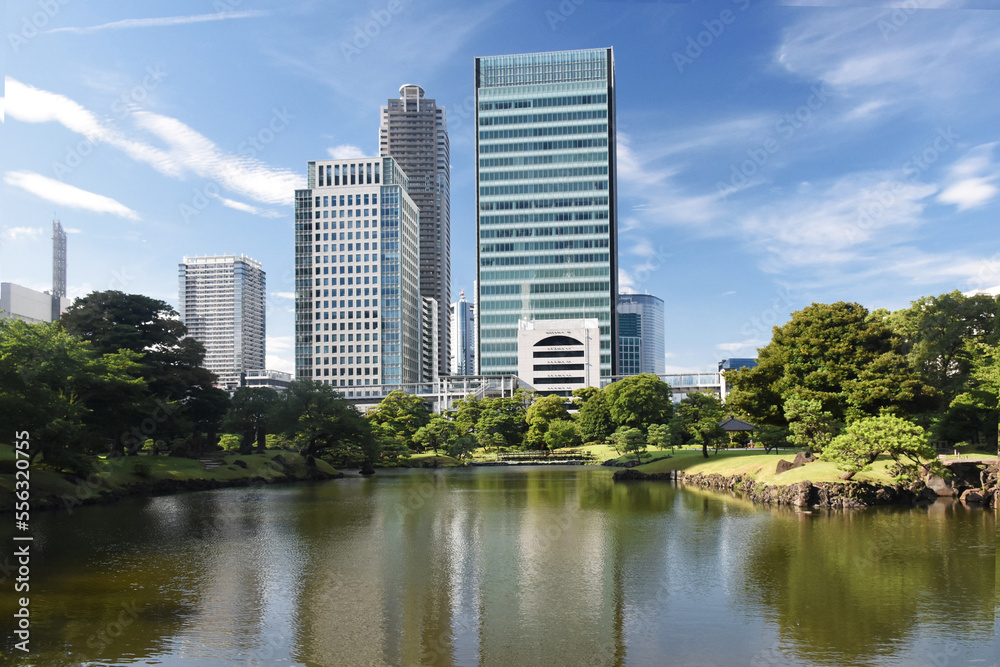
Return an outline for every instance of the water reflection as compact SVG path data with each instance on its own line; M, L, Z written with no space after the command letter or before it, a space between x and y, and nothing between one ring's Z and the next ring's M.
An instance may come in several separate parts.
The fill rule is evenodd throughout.
M957 664L980 658L994 664L993 619L997 603L995 514L940 501L927 509L810 513L757 507L745 501L659 482L615 484L603 469L490 468L455 471L409 471L309 485L202 493L131 501L64 514L38 514L32 578L34 664L73 664L87 658L118 664L492 665L803 664L932 664L942 654ZM0 613L13 613L13 599L4 595ZM11 656L13 637L6 637L5 653Z

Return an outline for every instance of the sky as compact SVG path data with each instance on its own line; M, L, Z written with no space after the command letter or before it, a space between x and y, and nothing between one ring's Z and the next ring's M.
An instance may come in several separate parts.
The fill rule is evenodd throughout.
M3 43L3 123L0 138L0 280L42 290L51 288L51 223L58 218L68 233L68 296L112 289L144 294L178 306L178 265L186 255L245 254L261 262L267 274L267 367L294 371L293 190L304 186L308 160L377 155L380 109L403 83L417 83L446 110L451 144L452 297L464 289L471 300L475 270L474 57L611 46L615 52L618 147L620 285L664 299L667 372L713 371L724 357L753 357L791 313L815 302L853 301L870 308L904 308L919 297L1000 285L1000 131L997 108L1000 73L1000 14L993 0L820 1L708 0L687 3L583 0L409 0L265 2L261 0L143 1L7 0Z

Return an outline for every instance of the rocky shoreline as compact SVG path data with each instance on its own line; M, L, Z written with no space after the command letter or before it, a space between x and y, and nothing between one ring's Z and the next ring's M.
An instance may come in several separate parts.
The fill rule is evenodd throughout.
M737 493L755 503L785 505L801 508L859 509L885 505L900 505L911 506L935 500L940 495L922 482L909 485L882 485L853 481L838 483L804 481L788 485L767 485L747 475L726 476L718 474L687 474L683 471L649 474L632 469L618 471L613 475L616 481L658 480L673 480L717 492ZM971 487L961 491L961 500L970 505L1000 506L1000 489L998 485L998 463L983 471L981 488Z

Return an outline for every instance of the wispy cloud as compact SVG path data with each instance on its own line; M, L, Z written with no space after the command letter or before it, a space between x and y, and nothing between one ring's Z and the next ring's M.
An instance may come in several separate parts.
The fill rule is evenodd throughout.
M304 186L304 177L292 171L272 168L242 151L238 154L226 151L180 120L143 110L135 110L130 115L137 128L166 145L165 149L127 135L115 127L105 125L91 112L76 102L62 95L39 89L7 77L6 82L9 111L16 120L32 123L56 122L96 143L105 143L121 150L134 160L148 165L164 175L181 179L190 174L217 182L231 191L264 204L287 205L291 203L294 189ZM283 128L290 121L275 110L273 120L278 119L281 123L268 125Z
M1000 179L1000 165L993 161L992 155L999 141L978 146L970 150L949 169L949 183L937 198L939 202L956 205L960 211L981 206L995 198L1000 191L996 184Z
M17 242L23 240L34 240L40 237L45 231L39 227L30 227L20 226L18 227L10 227L4 228L0 233L0 237L6 242Z
M5 173L4 180L8 185L20 188L41 198L63 206L103 213L108 213L132 220L141 219L137 213L114 199L84 190L30 171L13 171Z
M58 33L63 32L77 34L84 34L107 30L131 29L138 28L163 27L236 19L268 17L269 12L256 10L248 11L224 11L210 14L134 19L128 19L87 27L63 27L51 29L45 32L52 33Z
M328 153L331 159L349 159L366 157L365 152L357 146L346 144L328 148Z
M227 207L240 211L263 217L274 218L279 218L283 215L276 211L262 208L254 206L217 195L214 195L214 198Z

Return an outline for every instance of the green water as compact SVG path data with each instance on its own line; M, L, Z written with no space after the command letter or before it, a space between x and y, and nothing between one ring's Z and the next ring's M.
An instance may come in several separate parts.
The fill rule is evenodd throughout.
M32 654L20 664L72 665L88 659L98 664L225 665L753 665L993 665L998 663L995 618L998 610L995 513L940 500L929 508L799 513L657 482L613 483L608 470L568 467L384 472L311 485L239 489L142 499L66 512L34 512L31 574ZM3 583L2 617L12 619L14 597L10 580ZM7 621L4 656L14 655L12 625Z

